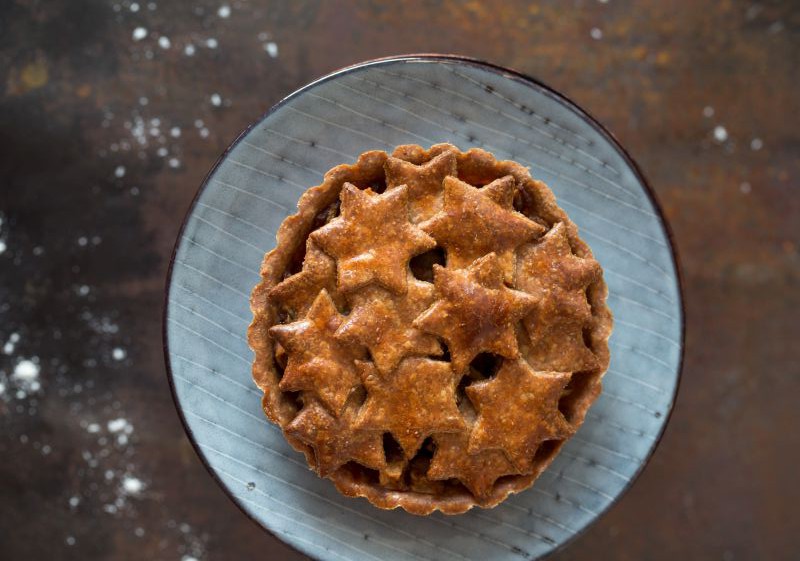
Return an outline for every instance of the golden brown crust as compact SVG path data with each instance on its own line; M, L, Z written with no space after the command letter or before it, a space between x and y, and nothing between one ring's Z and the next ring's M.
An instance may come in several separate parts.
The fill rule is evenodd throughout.
M380 509L401 507L414 514L462 513L477 505L488 509L532 484L579 425L601 389L600 381L609 361L607 342L613 321L605 302L607 290L599 266L549 189L518 163L498 160L479 148L463 152L448 143L425 149L415 145L399 146L391 156L379 151L363 153L355 164L337 166L326 174L323 183L306 191L298 203L298 212L287 218L278 230L276 248L265 256L261 269L262 279L250 298L254 318L247 335L255 354L253 378L264 394L262 405L268 418L283 428L287 439L321 475L327 475L344 495L365 497ZM454 280L481 317L495 313L495 331L474 354L448 339L443 286L433 287L410 274L408 260L433 246L428 234L447 250L447 266L434 268L435 276ZM509 381L529 386L530 403L506 408L534 427L527 433L508 429L496 404L509 399ZM499 368L481 371L469 362L481 351L498 354ZM289 337L315 321L320 341L291 342ZM428 358L442 355L435 334L448 341L451 364ZM483 236L459 239L459 229L485 232ZM399 444L399 454L386 447L384 434ZM310 362L321 368L301 369L298 385L297 366ZM389 229L392 234L376 240L373 232ZM416 402L420 407L403 409L402 403Z

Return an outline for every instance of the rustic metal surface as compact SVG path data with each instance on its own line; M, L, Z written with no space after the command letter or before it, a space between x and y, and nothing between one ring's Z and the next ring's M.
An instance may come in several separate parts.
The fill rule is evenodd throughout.
M800 520L792 509L800 500L795 478L800 452L800 413L794 402L800 383L797 337L800 215L796 80L800 70L800 11L794 3L692 2L509 2L500 10L477 2L376 3L230 3L229 15L221 2L90 2L17 0L3 5L0 15L0 178L0 385L0 557L11 559L153 559L301 558L247 520L209 477L183 435L165 380L161 343L161 310L166 266L182 217L205 172L234 135L285 94L332 69L364 59L403 52L452 52L484 58L529 73L567 94L606 124L639 162L657 192L673 228L685 278L688 331L683 382L671 424L648 469L618 505L553 559L582 559L601 552L608 559L792 558L800 545Z

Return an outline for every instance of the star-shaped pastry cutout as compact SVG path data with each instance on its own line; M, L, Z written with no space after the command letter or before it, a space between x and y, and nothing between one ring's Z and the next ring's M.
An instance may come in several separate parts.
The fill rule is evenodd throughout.
M460 377L452 369L449 363L413 357L402 361L397 369L385 376L379 375L373 363L358 361L358 367L368 395L355 426L364 429L391 433L400 445L406 457L412 458L424 440L433 433L461 431L465 426L456 404L455 389Z
M312 399L285 429L286 433L314 448L316 463L316 470L320 476L324 477L333 472L346 462L353 460L369 468L377 470L383 469L385 465L381 434L372 431L358 430L353 427L359 408L351 400L338 418L333 416L319 403Z
M419 316L414 322L414 326L424 331L441 336L447 342L454 370L462 374L474 357L483 352L488 352L512 359L518 357L518 347L514 328L516 323L531 311L536 301L532 295L507 288L503 282L503 273L496 255L491 253L473 262L467 269L452 269L434 265L434 282L437 299L434 304Z
M429 218L441 208L442 194L442 183L447 176L456 174L457 170L456 156L454 151L447 151L440 154L423 164L417 165L391 156L384 165L388 191L405 184L408 188L410 201L410 213L412 222L416 223Z
M474 187L454 177L445 177L443 209L428 220L419 224L420 228L430 234L446 251L448 268L464 268L478 258L492 251L496 253L507 281L512 283L514 271L514 251L516 247L542 234L545 228L513 209L513 198L516 187L514 176L507 176L496 180L481 188Z
M471 454L467 453L469 438L469 432L464 433L440 434L433 437L437 446L427 474L430 479L436 480L457 479L468 488L477 499L486 499L494 484L499 477L520 473L501 450L486 450Z
M317 294L323 289L327 290L337 305L344 304L344 298L338 294L336 287L336 268L335 261L321 250L310 238L306 244L306 252L301 271L286 278L271 289L269 293L270 302L276 303L292 311L295 315L300 316L306 312L313 302Z
M350 393L360 382L354 366L354 360L365 356L359 349L343 345L334 338L334 334L343 322L345 318L339 314L327 291L323 289L314 301L307 314L303 319L292 323L273 326L269 331L270 335L282 345L288 353L288 362L278 387L284 391L311 391L334 415L339 415Z
M542 441L567 439L575 431L558 409L559 400L570 379L571 373L534 371L522 358L514 361L505 361L494 378L472 384L466 388L467 395L477 410L478 418L470 437L468 451L472 454L488 450L501 450L521 473L531 467L536 450Z
M423 332L412 326L413 320L432 303L434 289L432 284L420 281L409 274L407 294L397 296L379 286L369 286L351 294L352 310L335 334L337 338L346 343L363 345L367 347L380 373L385 375L397 366L400 360L410 355L440 355L443 351L435 336Z
M540 241L522 246L518 252L517 267L517 287L539 299L537 305L523 321L530 339L528 359L533 367L542 370L566 371L571 372L593 368L598 360L584 342L582 330L592 319L592 312L586 297L586 288L601 277L600 265L593 258L582 258L572 253L565 225L558 222Z
M368 191L363 191L349 183L345 183L341 192L341 215L309 235L327 253L336 259L339 291L346 292L359 288L374 281L398 294L405 293L409 258L433 248L436 241L408 221L408 188L399 187L378 195Z

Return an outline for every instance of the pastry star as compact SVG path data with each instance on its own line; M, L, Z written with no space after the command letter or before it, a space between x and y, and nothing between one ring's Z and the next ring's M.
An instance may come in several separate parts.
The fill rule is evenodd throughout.
M341 216L315 231L310 236L327 253L337 260L339 290L346 292L376 281L397 294L405 294L408 263L411 257L433 248L436 241L408 221L408 190L402 186L378 195L363 191L346 182L341 192Z
M503 274L496 255L491 253L473 262L467 269L452 269L434 265L434 283L438 300L414 321L414 326L424 331L438 335L445 339L448 345L454 370L459 373L463 373L473 358L482 352L489 352L511 359L518 357L518 349L514 325L532 309L536 301L531 295L507 288L503 283Z
M537 306L523 321L530 338L528 361L536 369L574 372L593 368L598 360L584 342L582 328L592 320L592 313L586 295L587 286L601 277L600 265L593 258L581 258L572 253L564 223L558 223L538 242L525 245L518 251L517 270L517 287L539 299Z
M505 475L518 474L519 472L502 451L494 450L481 451L475 454L467 454L469 432L452 434L442 434L433 436L437 446L427 474L430 479L439 480L455 478L462 482L472 493L479 500L487 497L497 479Z
M286 428L286 432L314 449L317 471L321 477L327 476L348 461L353 460L367 467L378 470L382 469L385 465L381 434L370 431L355 430L353 426L359 407L349 403L338 418L331 416L317 401L310 401Z
M384 375L397 366L401 359L409 355L439 355L443 352L436 337L422 332L412 326L413 320L433 302L433 284L420 281L409 275L407 293L403 295L395 295L378 286L369 286L352 294L352 310L344 322L338 329L335 336L343 342L360 344L368 347L378 370Z
M297 315L301 315L307 311L316 295L323 289L327 290L337 304L343 304L343 300L336 290L336 268L334 260L325 254L314 242L309 239L306 244L306 253L301 271L285 279L272 288L269 293L269 299L274 303L278 303L289 309Z
M495 180L482 188L474 187L454 177L447 177L444 181L444 201L442 210L418 226L431 235L447 251L447 266L453 268L464 268L478 258L492 251L497 254L507 282L512 282L514 270L514 251L516 247L544 232L545 228L513 209L512 204L515 188L515 181L512 175Z
M449 363L414 357L405 359L399 366L387 376L379 376L372 363L358 361L357 365L368 395L355 426L363 429L390 432L401 446L406 458L412 458L426 438L435 432L451 432L463 430L465 425L457 407L455 391L459 376L453 372Z
M403 185L407 185L409 193L411 218L414 223L425 220L435 213L441 207L442 191L442 183L446 176L455 175L457 170L456 155L452 150L440 154L423 164L417 165L391 156L384 165L388 191Z
M323 289L314 301L307 314L302 320L287 324L273 326L268 332L288 351L288 362L278 387L284 391L311 391L334 415L339 415L350 393L360 383L353 365L354 359L363 357L359 350L343 346L332 336L345 319L338 312L327 291Z
M518 470L524 472L531 467L536 450L540 443L547 440L560 440L570 437L574 431L557 407L564 388L571 378L569 373L535 371L522 359L505 362L493 379L474 383L466 388L467 395L478 411L478 419L470 436L468 451L472 454L487 450L502 450Z

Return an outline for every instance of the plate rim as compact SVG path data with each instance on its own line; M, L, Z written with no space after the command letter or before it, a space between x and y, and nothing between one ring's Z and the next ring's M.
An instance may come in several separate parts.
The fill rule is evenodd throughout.
M243 507L203 455L178 399L170 358L167 317L172 280L177 254L184 232L201 196L207 188L211 178L229 154L248 134L289 101L320 84L357 70L376 65L395 62L453 62L475 66L539 89L545 94L568 107L606 139L632 170L652 206L667 239L675 273L680 316L680 344L675 387L670 398L669 408L651 448L629 480L599 514L541 558L550 557L572 543L605 516L627 494L649 463L661 443L675 408L683 376L686 336L686 305L684 295L684 274L681 266L674 234L656 194L637 162L611 131L589 112L566 95L537 79L515 69L465 55L433 53L414 53L374 58L342 67L317 78L286 95L242 129L217 158L203 178L184 215L170 256L165 280L162 310L162 343L166 375L172 400L183 428L195 453L206 470L228 498L250 521L289 548L308 558L313 558L260 522Z

